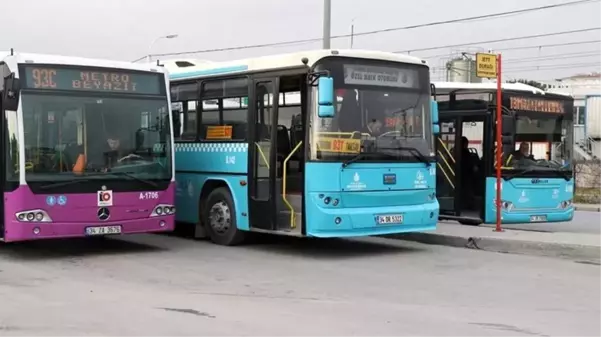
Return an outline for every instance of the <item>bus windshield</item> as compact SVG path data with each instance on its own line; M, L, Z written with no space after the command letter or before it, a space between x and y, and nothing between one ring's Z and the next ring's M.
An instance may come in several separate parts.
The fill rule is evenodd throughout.
M532 171L567 170L571 170L572 150L573 152L572 143L573 123L571 119L565 117L565 115L553 115L549 114L548 116L532 115L517 112L516 115L517 119L516 130L516 142L515 146L516 150L507 157L505 166L509 169L516 169Z
M122 179L124 175L136 179L171 179L170 125L166 98L140 98L100 97L68 94L22 92L22 98L26 181L31 182L48 182L87 179L91 176L98 176L104 179Z
M419 161L416 157L416 151L421 157L432 158L432 141L430 113L430 92L429 71L426 66L409 64L338 58L332 58L321 61L315 71L328 70L333 78L336 91L336 117L329 119L318 118L316 111L312 115L311 143L316 145L311 147L311 160L342 161L358 154L371 154L361 157L361 161L399 161L412 162Z

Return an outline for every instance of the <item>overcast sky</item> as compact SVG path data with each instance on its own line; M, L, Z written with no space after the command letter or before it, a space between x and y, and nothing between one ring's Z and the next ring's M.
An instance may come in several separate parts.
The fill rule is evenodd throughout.
M179 34L179 38L159 41L152 47L152 53L162 53L197 50L315 38L322 35L322 0L171 0L167 1L147 0L21 0L3 2L2 21L4 31L0 36L0 49L14 48L21 51L126 60L130 61L148 54L151 41L164 34ZM601 2L553 9L495 19L383 33L355 38L354 48L393 51L407 50L589 28L600 26ZM565 2L569 0L513 0L493 1L471 0L332 0L332 35L348 34L353 17L356 32L368 31L466 17ZM595 43L537 49L512 50L504 52L506 76L546 80L599 69L601 43ZM412 53L422 57L448 55L456 52L521 47L601 39L599 30L591 32L490 44L432 50ZM179 57L221 60L320 48L321 42L181 56ZM427 59L431 64L434 79L441 79L446 56ZM332 48L348 48L349 38L332 40Z

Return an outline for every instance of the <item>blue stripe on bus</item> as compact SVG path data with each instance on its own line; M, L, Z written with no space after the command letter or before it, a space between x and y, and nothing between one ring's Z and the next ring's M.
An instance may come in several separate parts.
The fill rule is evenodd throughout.
M244 71L248 70L248 66L244 65L236 66L220 68L209 69L203 70L193 71L182 73L170 74L170 80L185 78L190 77L201 76L221 74L232 72Z

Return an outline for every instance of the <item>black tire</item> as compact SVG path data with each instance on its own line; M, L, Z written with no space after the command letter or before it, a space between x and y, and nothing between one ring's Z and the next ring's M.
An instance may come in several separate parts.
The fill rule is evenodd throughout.
M227 246L232 246L237 245L243 242L245 238L245 232L238 230L237 225L236 213L234 203L231 194L227 188L223 187L219 187L211 192L206 199L203 215L203 222L208 233L212 241L216 244ZM215 212L217 213L222 212L224 224L228 224L227 228L221 228L221 230L211 224L211 215ZM229 215L229 225L226 219Z
M459 221L460 224L470 226L478 226L482 224L482 222L480 221Z

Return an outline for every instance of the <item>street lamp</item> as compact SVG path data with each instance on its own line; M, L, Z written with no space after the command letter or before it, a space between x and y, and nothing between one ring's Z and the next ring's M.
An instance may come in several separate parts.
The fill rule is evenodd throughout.
M148 50L147 61L149 64L151 61L151 54L152 48L156 42L162 39L173 39L178 37L178 34L168 34L170 35L166 35L158 37L152 41L150 45Z
M331 43L331 0L324 0L323 21L323 49L330 49Z
M354 48L353 47L354 41L354 25L355 19L358 17L353 17L351 21L351 25L350 30L351 30L350 35L350 49Z

